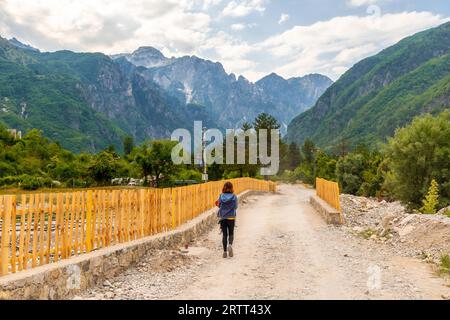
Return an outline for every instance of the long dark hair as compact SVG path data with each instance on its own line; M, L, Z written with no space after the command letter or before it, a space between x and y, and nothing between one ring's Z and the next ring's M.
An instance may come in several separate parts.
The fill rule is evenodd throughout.
M233 184L230 182L226 182L223 187L222 192L223 193L234 193L234 191Z

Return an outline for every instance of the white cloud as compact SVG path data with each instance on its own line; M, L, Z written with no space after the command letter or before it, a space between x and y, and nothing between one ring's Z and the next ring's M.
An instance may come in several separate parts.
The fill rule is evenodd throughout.
M222 31L203 8L220 5L220 0L130 0L126 1L116 0L0 0L0 36L15 37L43 50L54 50L67 49L79 51L100 51L108 54L134 51L138 46L150 45L161 49L167 56L193 54L222 63L227 71L242 74L253 81L273 71L285 77L298 76L313 72L322 73L336 79L356 62L378 52L405 37L450 20L428 12L406 12L394 14L375 14L364 16L344 16L308 25L298 25L286 31L255 42L250 41L237 31L257 26L247 20L225 26L232 34ZM230 17L241 17L254 13L263 13L266 1L260 0L230 1L224 6Z
M198 49L203 50L214 50L219 60L227 71L235 73L239 75L245 73L246 75L248 71L253 70L258 67L258 62L248 58L249 54L255 49L246 42L234 39L230 34L220 31L207 40L205 44Z
M367 5L373 5L378 3L382 1L379 0L347 0L347 4L350 6L357 7Z
M233 24L229 27L234 31L241 31L248 28L253 28L257 26L257 24L255 23L244 24L242 23L235 23L237 24Z
M207 10L211 7L216 6L222 2L222 0L203 0L203 10Z
M239 24L234 24L230 26L232 30L236 31L240 31L246 28L246 25L245 24L237 23Z
M290 16L287 14L281 14L280 18L278 22L279 25L280 23L280 25L284 23L289 20Z
M355 63L364 58L377 53L383 49L394 44L405 37L426 29L436 26L449 20L428 12L405 12L397 14L388 14L377 16L369 16L361 17L355 16L337 17L327 21L318 22L308 26L296 26L287 31L267 39L258 45L259 50L267 51L276 61L283 61L282 65L274 68L275 71L286 77L300 75L315 72L324 73L335 79Z
M84 51L101 51L107 53L113 53L125 50L131 50L145 44L152 44L176 52L191 53L205 41L206 34L210 29L211 18L206 13L190 11L193 2L186 0L182 1L172 0L161 1L157 0L98 0L94 1L86 0L43 0L39 1L21 0L1 0L0 21L0 34L7 37L16 36L35 46L45 50L55 50L63 48Z
M223 9L222 14L225 17L244 17L256 12L260 13L264 13L265 9L263 0L241 0L239 1L233 1L229 2L227 6Z

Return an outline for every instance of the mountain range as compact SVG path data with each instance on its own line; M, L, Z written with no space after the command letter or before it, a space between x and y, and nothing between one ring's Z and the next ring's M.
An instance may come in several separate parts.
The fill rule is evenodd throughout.
M290 123L286 139L291 142L302 143L309 138L322 147L329 149L343 143L351 147L361 143L374 146L392 136L396 129L410 123L414 117L426 113L436 114L450 106L450 23L446 23L438 27L427 30L406 38L376 55L363 60L352 67L322 95L314 107L298 116Z
M186 56L179 58L167 58L159 51L152 47L142 47L130 54L120 54L111 57L117 60L124 59L138 67L146 67L140 71L145 78L153 81L182 102L203 105L214 114L220 126L224 128L240 127L245 122L251 122L259 113L264 112L274 115L286 129L292 118L311 107L321 95L333 82L327 77L316 73L299 78L285 79L273 73L253 84L242 76L237 77L233 74L227 74L220 63L202 59L195 56Z
M193 56L167 58L155 48L143 47L130 54L108 56L101 53L78 53L70 51L42 52L15 39L7 40L0 37L0 122L8 127L27 131L33 128L41 129L46 136L61 143L64 147L77 152L95 152L112 145L121 150L123 137L130 135L139 143L148 139L169 138L172 131L177 128L192 128L194 120L202 120L207 127L228 128L240 127L246 121L251 122L261 112L270 113L286 126L294 116L311 107L333 81L324 76L313 75L285 80L274 73L253 84L241 76L236 79L235 74L227 74L221 64ZM280 94L280 90L288 90L289 94Z

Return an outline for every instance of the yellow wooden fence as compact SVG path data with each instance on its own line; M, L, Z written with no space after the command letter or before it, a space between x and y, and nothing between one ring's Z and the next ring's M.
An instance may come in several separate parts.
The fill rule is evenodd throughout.
M338 211L341 212L340 199L339 195L340 195L339 187L338 183L319 178L317 178L316 181L316 189L317 195Z
M210 183L175 188L155 189L88 190L84 191L52 193L40 193L0 196L0 275L3 275L54 262L115 244L129 241L173 229L207 210L212 209L225 181L209 182ZM275 183L248 178L232 179L236 195L247 190L275 192Z

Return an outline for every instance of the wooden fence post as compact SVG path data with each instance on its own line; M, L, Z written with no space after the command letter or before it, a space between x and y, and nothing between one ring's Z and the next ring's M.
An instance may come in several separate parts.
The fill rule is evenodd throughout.
M170 206L171 218L172 229L173 231L176 227L176 216L175 218L176 205L175 205L177 197L175 188L171 188L170 191L170 196L171 208Z
M9 260L10 235L11 216L12 210L12 203L13 201L12 196L5 196L4 208L3 212L2 223L1 246L1 262L0 275L4 275L8 274Z
M15 195L11 197L10 207L11 227L11 272L14 273L16 272L16 259L17 255L16 248L16 223L17 217L16 206L16 202L17 200Z
M92 249L92 199L93 195L92 194L92 190L88 190L87 193L87 198L86 219L86 232L85 237L86 235L86 252L89 253Z

